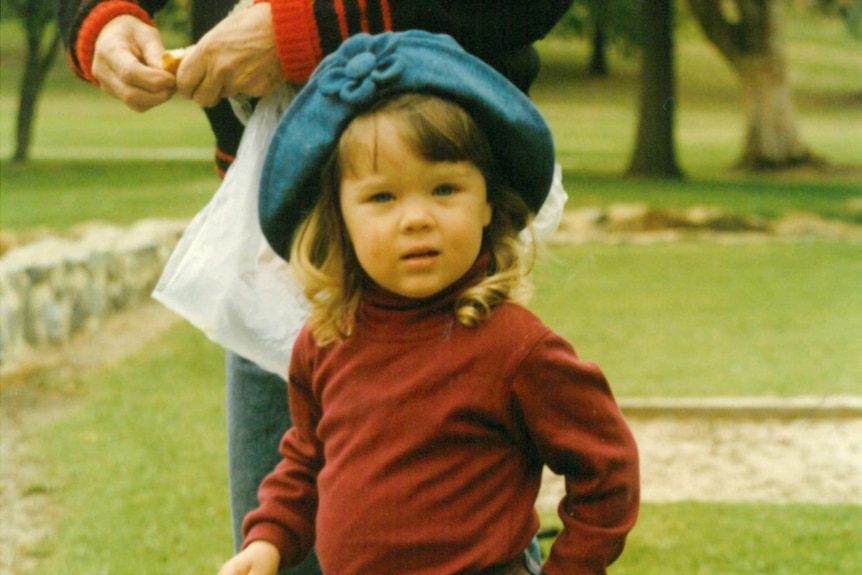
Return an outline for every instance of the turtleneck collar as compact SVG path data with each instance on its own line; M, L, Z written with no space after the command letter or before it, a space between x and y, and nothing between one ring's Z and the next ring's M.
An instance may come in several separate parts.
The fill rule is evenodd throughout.
M422 339L436 334L442 329L448 329L455 320L454 305L461 293L467 288L477 283L486 275L491 258L489 253L482 252L469 270L459 279L441 292L427 298L416 299L399 295L385 289L369 279L365 281L356 315L356 322L353 334L364 338L379 339Z

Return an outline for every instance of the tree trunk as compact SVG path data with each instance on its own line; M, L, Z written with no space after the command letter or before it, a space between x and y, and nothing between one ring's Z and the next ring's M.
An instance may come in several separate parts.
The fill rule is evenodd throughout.
M608 67L606 50L606 36L603 22L596 21L592 41L592 52L589 67L589 75L596 77L604 77L608 75Z
M735 0L733 13L725 12L727 6L719 0L689 0L690 5L705 34L738 73L742 88L743 104L746 117L746 132L743 152L737 166L751 170L776 170L804 164L824 164L823 160L814 155L802 141L797 129L796 113L786 68L783 40L781 33L781 3L777 0Z
M783 59L773 53L760 56L741 58L736 63L742 85L743 99L747 125L744 151L738 165L742 168L755 170L778 169L811 162L815 159L800 138L796 126L796 114L791 91L785 72Z
M644 0L642 7L641 23L642 37L641 90L640 113L635 150L628 171L629 176L651 176L680 178L682 174L676 160L674 137L675 89L673 59L673 11L672 0Z
M40 12L40 3L31 0L25 9L24 20L26 36L26 56L19 94L19 102L16 126L16 147L12 161L18 163L26 162L29 158L29 153L39 95L45 79L55 59L61 44L60 32L55 30L46 53L42 53L42 39L50 21L44 20L44 13Z

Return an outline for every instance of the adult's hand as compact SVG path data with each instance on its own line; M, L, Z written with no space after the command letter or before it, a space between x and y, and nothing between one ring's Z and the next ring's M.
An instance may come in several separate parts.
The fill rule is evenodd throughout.
M103 28L96 39L92 73L103 91L125 103L131 109L142 112L161 104L170 99L176 90L176 80L173 75L162 69L161 58L164 48L159 31L135 17L128 15L122 15L110 20Z
M215 106L220 99L237 95L260 96L274 92L284 81L283 74L275 42L270 4L266 1L234 12L213 28L186 52L177 74L177 85L179 93L205 107Z

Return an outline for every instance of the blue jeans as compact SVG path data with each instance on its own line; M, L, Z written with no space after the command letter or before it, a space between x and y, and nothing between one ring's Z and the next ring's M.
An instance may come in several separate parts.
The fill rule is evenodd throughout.
M524 553L525 562L528 569L533 575L541 575L542 559L542 553L539 542L537 537L534 537L531 542L525 550Z
M278 448L283 435L292 424L288 407L287 384L282 378L233 353L227 351L226 362L227 427L228 437L228 467L234 546L238 549L243 540L241 527L243 519L247 513L258 506L257 492L262 479L275 468L281 458ZM282 575L322 575L316 556L313 551L299 567L282 572Z

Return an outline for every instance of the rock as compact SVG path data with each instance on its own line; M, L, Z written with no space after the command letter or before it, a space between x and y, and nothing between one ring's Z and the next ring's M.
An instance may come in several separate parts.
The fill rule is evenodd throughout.
M1 256L11 249L18 245L18 238L16 234L6 231L0 230L0 256Z
M772 225L772 230L775 235L785 237L808 238L839 238L851 235L853 231L851 225L845 222L833 220L825 220L817 215L804 212L795 212L789 214Z
M767 225L761 220L730 213L715 207L695 206L685 211L683 219L687 227L718 232L747 232L756 231L761 232L766 231Z

